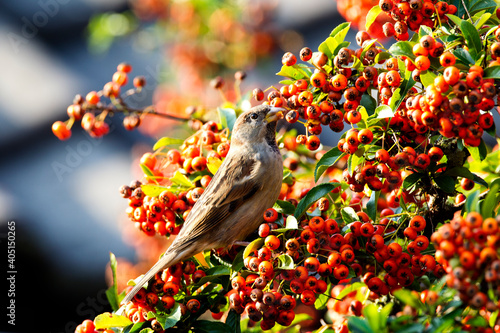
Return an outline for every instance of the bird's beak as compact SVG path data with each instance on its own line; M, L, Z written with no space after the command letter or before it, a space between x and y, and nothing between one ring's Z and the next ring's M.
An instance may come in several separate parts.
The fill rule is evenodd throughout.
M266 121L269 123L277 121L283 118L283 113L281 113L285 110L284 108L272 107L271 106L271 110L267 113L266 117Z

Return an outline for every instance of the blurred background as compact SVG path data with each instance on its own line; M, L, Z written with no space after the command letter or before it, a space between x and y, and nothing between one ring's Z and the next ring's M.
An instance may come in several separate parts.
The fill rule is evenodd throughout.
M0 319L0 331L72 332L79 323L109 309L104 293L107 287L105 273L111 251L125 263L133 263L142 258L137 244L149 240L142 232L127 229L126 202L118 193L119 187L141 177L137 169L137 160L160 137L168 134L177 124L151 120L142 131L128 132L123 129L121 114L108 119L110 134L98 139L90 138L76 122L71 140L61 142L51 133L51 126L54 120L67 120L66 109L75 95L101 89L110 79L120 62L125 61L133 66L132 75L145 75L148 87L130 103L138 108L154 103L168 112L192 104L204 104L214 108L222 99L209 88L208 81L216 75L232 76L236 70L246 70L249 78L242 83L243 93L259 87L264 89L280 80L275 74L281 67L281 55L286 51L297 53L305 45L315 50L337 24L343 21L333 0L298 1L194 1L195 5L184 7L167 0L58 0L14 1L2 0L0 4L0 232L2 275L8 272L7 241L7 222L15 221L15 326L9 325L5 316ZM1 295L9 291L6 278L2 278ZM155 240L159 251L163 249L164 240ZM2 309L7 306L7 298L2 295ZM356 30L347 36L352 42ZM218 33L229 40L219 40ZM193 38L197 43L183 43Z

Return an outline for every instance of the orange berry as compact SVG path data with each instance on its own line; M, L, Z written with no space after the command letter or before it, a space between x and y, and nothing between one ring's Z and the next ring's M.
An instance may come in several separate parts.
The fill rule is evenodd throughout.
M415 60L415 65L418 70L423 71L429 69L430 65L430 61L428 57L426 56L420 55L422 56L418 56Z
M58 139L63 141L69 139L71 136L71 131L64 122L60 121L57 121L53 123L52 127L52 131L53 133Z
M100 100L99 96L96 91L91 91L86 95L86 99L87 103L91 104L92 105L96 105L99 101Z
M122 72L127 73L131 72L132 68L132 66L130 64L123 62L117 66L117 71L121 71Z

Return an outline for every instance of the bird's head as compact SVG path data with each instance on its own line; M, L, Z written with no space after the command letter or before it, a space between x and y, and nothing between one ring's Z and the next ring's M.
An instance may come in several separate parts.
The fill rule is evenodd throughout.
M279 108L266 105L261 105L252 108L240 115L234 125L231 141L236 144L257 143L265 141L270 142L275 142L276 122L282 118L282 114L283 108Z

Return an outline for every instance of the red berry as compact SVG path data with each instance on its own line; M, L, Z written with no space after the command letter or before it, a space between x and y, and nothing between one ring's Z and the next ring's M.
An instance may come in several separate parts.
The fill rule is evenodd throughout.
M52 131L55 136L60 140L66 140L70 138L71 136L71 131L64 122L60 121L56 121L52 126Z

